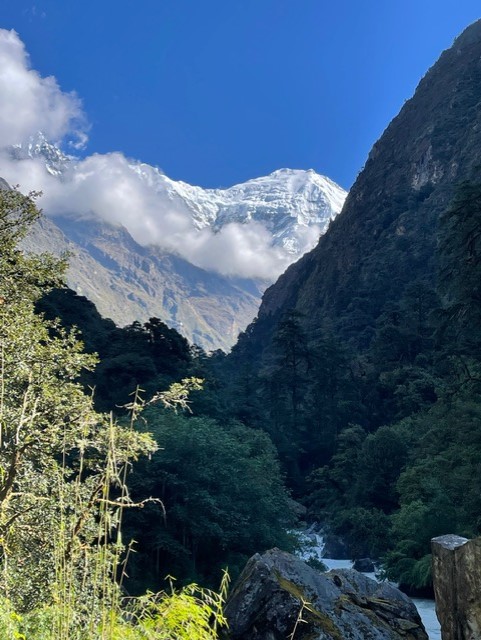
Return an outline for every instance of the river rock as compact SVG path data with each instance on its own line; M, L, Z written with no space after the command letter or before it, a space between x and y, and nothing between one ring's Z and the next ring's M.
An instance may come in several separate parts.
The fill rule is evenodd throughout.
M295 515L297 520L301 519L305 519L307 512L307 508L301 503L290 498L288 501L289 510Z
M375 565L373 561L369 558L362 558L360 559L355 559L353 564L353 568L358 571L368 573L373 573L375 570Z
M262 555L256 554L248 562L232 591L225 608L225 612L229 625L228 637L232 640L286 640L292 637L296 640L345 640L427 640L427 636L416 608L409 598L389 583L378 583L351 569L333 570L327 573L319 573L297 557L274 548Z
M342 539L334 534L329 532L323 534L324 548L323 546L322 556L326 558L337 559L351 559L352 555L348 547Z
M432 539L433 567L433 580L436 603L436 613L441 625L442 640L481 640L481 538L469 540L455 535L446 535Z

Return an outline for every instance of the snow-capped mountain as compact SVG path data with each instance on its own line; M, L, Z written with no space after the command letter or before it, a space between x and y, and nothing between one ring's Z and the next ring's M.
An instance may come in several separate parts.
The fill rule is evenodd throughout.
M208 349L228 349L256 314L262 292L285 267L313 247L330 222L341 209L347 193L329 179L313 171L283 169L226 189L206 189L171 179L156 167L125 159L123 155L92 156L82 159L67 155L39 134L24 144L11 147L7 178L14 183L16 161L35 169L36 183L28 186L46 193L42 205L49 219L38 228L26 245L29 250L69 250L73 255L68 276L70 286L92 300L102 314L122 325L156 316L178 329L189 339ZM241 260L245 252L247 263L269 261L270 271L251 271L247 278L238 257L226 255L222 235L232 229L236 232L228 237L227 251L236 253L239 238ZM163 217L175 220L174 232L169 236L169 226L163 225ZM256 245L258 233L263 241ZM205 254L214 256L206 262Z
M282 249L295 260L315 245L320 234L325 232L331 220L341 211L347 193L333 181L312 170L280 169L267 176L253 179L226 189L205 189L179 181L172 180L156 168L146 164L132 163L131 168L160 195L165 197L166 205L189 214L195 227L200 230L208 227L219 232L226 224L258 222L272 234L272 245ZM311 228L315 231L310 234L305 233Z
M271 244L291 256L289 263L314 246L320 234L325 232L330 221L340 212L347 194L341 187L328 178L318 174L313 170L280 169L267 176L253 179L226 189L207 189L171 179L156 167L135 161L128 161L128 169L155 195L159 218L167 212L175 211L188 217L196 230L209 228L216 232L233 223L244 225L253 222L262 225L272 236ZM43 134L39 133L24 143L10 148L14 159L38 159L43 161L49 174L65 181L74 180L82 171L82 162L72 156L65 155L58 147L49 143ZM160 244L154 238L153 244ZM129 225L124 223L130 232Z
M43 161L46 169L49 174L55 176L63 176L75 162L75 157L64 154L57 146L50 143L41 131L36 135L31 137L24 143L13 145L10 148L10 153L13 159L19 160L32 159L39 159Z
M325 232L330 221L341 211L347 193L334 182L311 169L307 171L302 170L280 169L265 177L254 179L226 190L222 193L224 200L215 224L217 228L230 221L245 223L252 220L262 223L274 235L274 243L281 245L290 253L297 254L300 248L292 242L297 230L302 227L318 226L320 233Z
M159 194L164 194L169 205L188 211L197 229L210 227L217 231L227 224L232 223L244 224L253 221L263 224L273 237L273 244L282 247L289 253L297 257L307 250L302 241L302 230L311 227L318 229L318 235L325 232L329 223L341 210L347 194L342 188L327 177L319 175L313 170L280 169L267 176L253 179L226 189L205 189L182 182L172 180L156 168L145 164L135 163L130 166L137 174Z

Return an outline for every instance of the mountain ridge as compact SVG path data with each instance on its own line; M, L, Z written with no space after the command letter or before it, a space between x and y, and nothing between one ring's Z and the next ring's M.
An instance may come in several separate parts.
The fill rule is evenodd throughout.
M272 235L272 246L281 248L288 256L297 257L306 251L305 229L314 226L319 233L325 232L331 220L340 212L347 193L333 181L311 169L279 169L266 176L251 179L227 188L207 189L180 181L173 180L156 167L139 161L128 160L127 165L130 172L159 199L157 204L159 214L170 213L171 209L187 216L193 227L199 231L208 227L215 233L220 232L226 225L256 222L262 224ZM63 153L59 148L52 144L40 132L27 141L10 148L10 155L16 160L39 160L43 162L48 173L66 183L74 181L77 173L82 173L82 160ZM156 244L168 250L175 250L171 243L165 244L165 239L152 237L150 233L145 237L138 237L135 228L122 223L140 244ZM83 211L87 217L98 217L95 211ZM187 254L182 257L192 261ZM61 215L70 214L62 210Z
M179 257L156 249L138 245L125 228L101 223L101 232L91 236L83 233L83 224L67 219L57 219L56 224L45 216L22 243L23 249L33 252L47 251L59 255L65 251L70 253L67 283L72 289L90 299L104 317L112 319L121 326L137 321L144 322L153 317L159 317L190 340L208 351L220 348L228 351L240 331L256 313L261 293L254 284L207 273Z

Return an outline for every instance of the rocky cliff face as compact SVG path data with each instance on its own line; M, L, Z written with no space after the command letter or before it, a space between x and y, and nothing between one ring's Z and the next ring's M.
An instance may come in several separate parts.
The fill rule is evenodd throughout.
M291 266L264 295L257 325L250 328L248 341L257 341L260 351L267 344L276 321L288 308L295 308L304 314L306 327L313 329L325 324L336 329L341 336L361 348L369 343L377 319L389 301L398 300L407 284L419 278L429 281L435 274L436 227L439 216L451 200L456 185L463 180L479 180L481 155L481 20L469 27L441 57L421 81L413 98L408 101L374 146L364 168L350 192L342 213L334 221L315 249Z

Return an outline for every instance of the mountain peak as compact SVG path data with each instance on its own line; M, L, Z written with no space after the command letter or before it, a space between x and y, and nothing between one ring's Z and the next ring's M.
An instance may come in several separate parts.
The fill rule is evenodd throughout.
M481 42L481 18L470 25L455 39L454 46L459 50L477 43Z
M31 136L25 141L19 144L10 146L10 154L14 160L39 159L44 161L45 167L50 174L56 176L61 176L76 158L65 154L55 145L50 142L42 131L38 131L37 133Z
M145 163L129 160L120 154L111 162L116 162L110 177L104 164L109 162L108 157L98 156L96 162L89 158L82 160L66 155L57 147L49 142L43 133L39 132L24 143L11 148L11 155L18 160L32 159L42 161L46 169L66 187L80 177L79 185L101 173L104 181L96 182L95 191L104 183L112 193L116 193L116 180L122 180L121 192L127 182L135 193L136 215L112 217L112 213L125 207L125 202L110 207L106 218L111 222L123 225L141 245L153 244L178 253L184 258L203 268L225 274L218 261L202 255L199 259L194 241L187 246L179 240L178 228L193 234L211 232L218 234L228 225L243 225L247 234L263 236L268 245L264 249L273 253L268 275L263 264L254 276L273 281L292 261L313 247L332 219L341 211L347 193L331 180L313 170L281 168L271 173L225 189L207 189L171 179L157 168ZM235 268L230 260L228 275L241 276L252 275L252 266ZM82 200L83 210L75 213L75 198L69 198L68 204L71 217L79 219L85 218L86 203ZM170 225L164 221L169 216L179 224L172 232L172 238L164 231ZM96 208L99 198L95 199L88 208L89 216L104 216ZM245 225L257 224L258 228L248 231ZM141 211L143 201L149 213ZM108 201L110 195L106 192L104 200ZM47 190L42 184L40 189Z
M306 170L302 169L296 169L283 167L274 171L270 174L271 176L294 175L303 175L314 174L318 173L311 168Z

